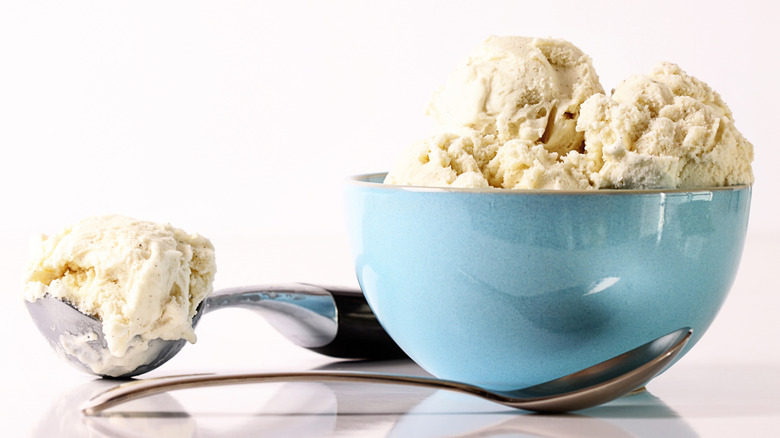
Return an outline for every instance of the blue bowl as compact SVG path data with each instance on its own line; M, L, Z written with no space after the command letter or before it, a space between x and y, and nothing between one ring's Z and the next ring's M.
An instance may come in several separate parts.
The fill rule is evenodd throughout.
M368 301L382 325L405 352L422 367L435 376L498 389L516 388L541 383L593 365L679 328L690 326L695 332L683 355L700 339L721 308L737 272L747 228L751 195L751 186L687 190L628 190L560 191L431 188L382 185L383 174L356 176L346 184L347 224L357 277Z

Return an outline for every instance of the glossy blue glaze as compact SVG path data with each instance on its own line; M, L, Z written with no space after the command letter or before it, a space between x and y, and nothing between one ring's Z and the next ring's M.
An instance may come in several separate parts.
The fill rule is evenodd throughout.
M685 352L697 342L718 313L734 280L739 263L747 227L751 193L749 186L708 190L634 191L592 191L570 192L416 188L381 185L383 174L353 178L346 186L347 221L357 277L375 314L394 340L421 366L436 376L494 388L514 388L540 383L600 362L681 327L691 326L695 333Z

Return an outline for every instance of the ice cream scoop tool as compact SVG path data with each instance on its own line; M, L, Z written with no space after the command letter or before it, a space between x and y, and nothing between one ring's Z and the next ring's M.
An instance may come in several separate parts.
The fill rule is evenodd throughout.
M385 359L407 357L379 324L359 289L326 287L297 283L251 286L223 289L215 292L201 303L192 321L194 327L202 315L221 308L238 307L254 310L263 315L268 322L282 334L297 345L328 356L344 358ZM108 348L100 320L83 313L65 301L47 295L33 302L26 301L27 308L38 328L56 351L62 353L72 365L85 372L105 377L127 378L145 373L157 368L177 354L187 341L182 339L174 340L155 339L149 343L149 361L133 370L118 376L107 376L94 372L88 363L82 358L68 353L63 344L65 339L72 339L81 335L92 337L85 342L99 354Z

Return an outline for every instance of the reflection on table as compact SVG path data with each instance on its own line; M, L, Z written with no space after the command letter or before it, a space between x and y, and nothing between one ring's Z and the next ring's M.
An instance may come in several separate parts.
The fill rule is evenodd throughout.
M61 395L41 418L35 436L139 437L144 436L185 437L265 436L274 437L312 436L467 437L471 436L516 435L555 437L583 436L618 437L666 436L691 437L697 435L687 423L661 400L645 390L599 407L563 415L543 415L516 410L463 394L446 391L396 385L304 382L252 384L180 390L139 399L105 411L102 416L86 417L80 413L79 406L94 395L119 383L111 380L94 380L73 388ZM319 368L426 375L424 371L410 361L338 362Z

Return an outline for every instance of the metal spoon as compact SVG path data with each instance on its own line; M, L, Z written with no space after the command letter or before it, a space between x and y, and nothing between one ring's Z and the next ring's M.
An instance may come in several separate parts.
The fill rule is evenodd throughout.
M166 377L136 381L123 384L97 395L81 407L84 415L96 415L106 409L128 401L172 390L225 385L280 381L326 381L398 384L456 391L469 394L510 407L537 412L566 412L595 406L615 399L641 387L672 363L691 337L692 329L686 327L663 336L625 353L585 369L545 383L521 389L501 391L488 389L457 382L423 377L355 372L305 372L258 374L204 374Z
M344 358L386 359L407 357L379 324L360 290L317 286L299 283L240 287L218 290L202 302L192 322L194 327L202 315L218 309L229 307L241 307L254 310L262 314L270 324L295 344L325 355ZM169 340L155 339L149 342L149 356L145 364L118 375L107 375L94 372L87 362L72 354L63 345L63 340L89 334L93 337L85 343L97 353L107 351L107 345L100 320L85 314L66 302L48 295L33 302L26 301L27 308L39 330L57 352L62 353L72 365L84 372L104 377L125 378L145 373L157 368L170 359L186 344L186 340Z

